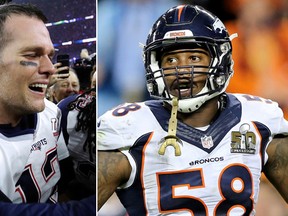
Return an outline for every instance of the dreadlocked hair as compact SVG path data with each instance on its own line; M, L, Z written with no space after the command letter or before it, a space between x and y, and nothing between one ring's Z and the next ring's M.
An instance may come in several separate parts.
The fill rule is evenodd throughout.
M96 88L93 88L81 94L73 101L68 104L68 110L71 110L70 111L74 109L78 110L79 112L77 116L77 121L75 129L76 131L80 131L80 130L85 133L87 133L87 138L83 146L83 150L86 151L88 147L90 161L93 161L93 156L96 152L96 96L95 98L96 92Z

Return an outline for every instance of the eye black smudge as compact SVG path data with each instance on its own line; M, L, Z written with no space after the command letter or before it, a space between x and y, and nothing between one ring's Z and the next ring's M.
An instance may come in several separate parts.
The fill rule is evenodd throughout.
M24 66L32 66L37 67L38 65L38 64L33 62L27 61L20 61L20 64Z

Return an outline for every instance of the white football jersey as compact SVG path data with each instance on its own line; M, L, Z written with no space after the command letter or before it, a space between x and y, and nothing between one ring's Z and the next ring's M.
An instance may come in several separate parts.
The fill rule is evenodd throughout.
M45 99L46 108L42 112L24 117L16 128L9 125L0 125L0 162L1 166L0 179L0 189L13 203L34 202L56 202L58 198L56 185L60 177L59 161L67 157L68 157L68 151L66 146L57 146L56 142L59 134L59 124L60 112L56 105Z
M262 169L268 159L266 149L275 134L288 134L288 122L283 118L283 114L277 103L256 96L237 94L227 94L226 108L221 112L216 120L205 130L193 128L179 121L177 125L177 135L181 152L179 156L175 156L175 150L173 146L167 146L163 155L159 154L159 149L168 133L168 124L171 113L162 107L162 102L153 100L140 103L128 103L121 105L99 117L97 133L98 150L107 150L118 149L126 155L132 167L132 171L129 181L119 187L117 193L121 201L128 211L129 216L138 215L193 215L197 216L230 215L255 215L255 207L258 198L260 178Z

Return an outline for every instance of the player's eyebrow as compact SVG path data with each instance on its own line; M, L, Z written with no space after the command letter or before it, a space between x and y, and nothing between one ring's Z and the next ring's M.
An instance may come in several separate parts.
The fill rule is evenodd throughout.
M19 51L22 52L29 52L29 51L38 53L43 54L47 51L42 47L38 46L28 46L23 48ZM48 56L52 56L53 57L55 53L55 49L54 48L52 49L48 52Z

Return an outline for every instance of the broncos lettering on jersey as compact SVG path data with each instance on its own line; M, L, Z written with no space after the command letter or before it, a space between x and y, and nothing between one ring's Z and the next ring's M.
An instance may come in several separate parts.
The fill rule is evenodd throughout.
M226 105L215 121L206 128L193 128L179 121L177 127L177 137L179 138L180 156L175 156L175 149L171 146L167 147L163 155L157 153L167 135L170 112L163 107L162 102L153 100L140 103L127 103L107 112L98 119L97 137L99 150L107 150L118 149L127 156L132 168L129 181L117 188L117 194L128 212L129 216L140 215L192 215L196 216L231 215L255 215L255 205L258 199L260 178L262 169L268 159L266 149L275 134L283 134L288 132L288 122L283 118L283 114L277 103L256 96L237 94L226 94Z

